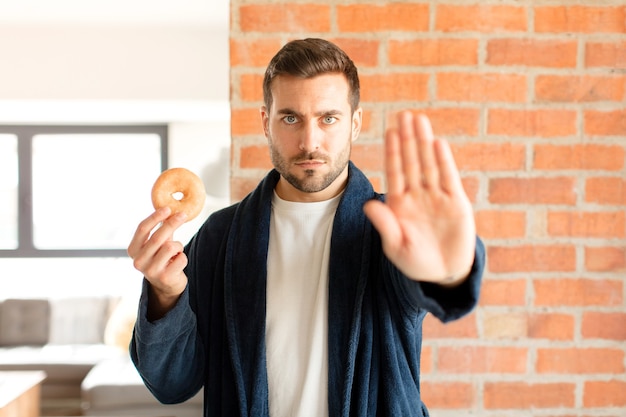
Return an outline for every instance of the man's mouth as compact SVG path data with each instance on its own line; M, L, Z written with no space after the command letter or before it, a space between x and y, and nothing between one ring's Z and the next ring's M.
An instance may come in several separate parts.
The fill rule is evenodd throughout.
M309 160L297 161L295 164L300 167L306 169L312 169L317 168L325 164L325 161L317 159L307 159Z
M327 163L325 158L318 154L310 154L308 155L302 155L295 159L295 165L301 168L306 169L313 169L318 168Z

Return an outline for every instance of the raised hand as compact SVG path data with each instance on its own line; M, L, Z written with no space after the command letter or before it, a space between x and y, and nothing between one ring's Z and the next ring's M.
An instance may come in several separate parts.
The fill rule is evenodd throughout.
M470 271L473 263L476 240L475 224L471 204L464 191L461 180L448 143L444 140L435 138L428 118L424 115L414 116L409 110L398 114L398 126L388 129L385 134L385 169L388 190L385 203L370 200L364 207L364 211L380 234L385 254L405 275L416 280L434 282L446 285L453 285L463 280Z

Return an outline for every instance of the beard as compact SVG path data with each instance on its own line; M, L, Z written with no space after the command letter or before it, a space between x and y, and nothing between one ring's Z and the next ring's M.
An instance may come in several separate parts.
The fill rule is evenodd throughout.
M325 189L333 183L345 169L349 161L351 149L351 142L349 139L346 145L334 160L327 155L319 152L303 152L292 158L286 159L273 145L270 137L270 154L272 162L275 168L288 183L298 190L307 193L313 193L321 191ZM308 160L317 160L324 161L329 168L329 171L322 175L315 169L305 170L302 178L289 171L290 167L299 162Z

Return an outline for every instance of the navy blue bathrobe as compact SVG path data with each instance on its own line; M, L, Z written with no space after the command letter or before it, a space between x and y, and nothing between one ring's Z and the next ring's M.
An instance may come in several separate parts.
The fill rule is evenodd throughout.
M188 399L204 386L204 416L269 417L267 376L265 355L266 258L268 249L271 198L280 174L272 170L253 192L239 203L212 214L185 248L189 261L186 271L189 283L174 309L160 320L149 322L146 318L148 285L145 281L133 340L130 347L131 357L147 386L162 403L176 403ZM478 238L474 264L470 277L461 285L451 289L410 280L401 274L383 254L379 235L363 213L362 205L370 199L385 199L375 192L366 177L350 162L348 183L337 210L333 225L329 270L328 343L329 373L328 398L329 416L387 416L392 417L427 416L428 412L420 397L420 360L423 318L429 312L444 322L456 319L469 312L477 303L484 264L484 246Z

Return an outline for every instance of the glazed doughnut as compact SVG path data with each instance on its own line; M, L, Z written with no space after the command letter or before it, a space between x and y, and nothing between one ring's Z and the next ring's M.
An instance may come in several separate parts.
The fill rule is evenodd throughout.
M166 207L170 207L172 215L184 211L187 215L186 221L189 221L196 217L202 210L206 198L204 185L201 179L194 173L184 168L170 168L161 173L154 184L151 193L152 203L155 209ZM182 198L178 199L177 195L182 195Z

